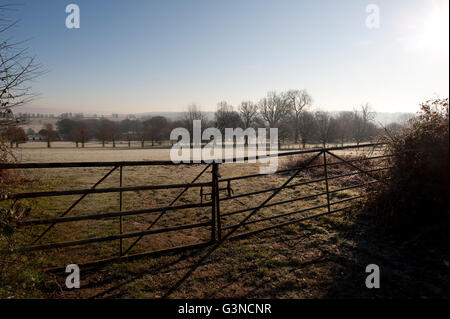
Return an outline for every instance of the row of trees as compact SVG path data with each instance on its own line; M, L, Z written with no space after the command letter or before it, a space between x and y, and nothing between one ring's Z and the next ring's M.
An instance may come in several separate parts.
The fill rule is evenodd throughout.
M57 136L61 139L75 142L77 147L81 144L81 148L89 140L94 139L101 141L103 148L107 142L112 142L112 146L115 147L117 141L127 141L130 147L132 141L140 141L143 148L146 141L150 141L152 146L161 141L169 139L170 132L174 127L179 126L179 123L171 121L164 117L160 116L156 116L145 120L127 119L120 121L113 121L106 119L90 119L82 120L64 119L57 122Z
M165 140L169 140L171 129L178 127L185 127L193 135L193 120L201 120L203 128L210 127L216 127L224 134L226 128L260 128L264 127L277 128L280 142L306 145L310 143L320 143L324 145L331 143L358 143L372 140L383 130L373 123L373 114L368 104L363 105L358 109L331 114L329 112L313 108L312 99L306 90L290 90L282 93L270 92L257 103L250 101L245 101L235 107L224 101L218 103L214 117L211 121L198 105L191 104L179 120L171 120L162 116L157 116L145 119L127 119L120 121L114 121L103 118L99 119L63 119L57 122L55 128L50 124L45 125L39 134L43 140L47 141L47 146L51 147L51 141L58 140L72 141L78 146L84 147L85 143L93 139L100 141L104 147L106 143L111 143L114 148L117 141L127 141L130 147L132 141L139 141L143 148L146 142L150 142L152 146ZM26 135L21 128L15 127L3 134L10 143L23 143L26 139ZM393 131L399 130L403 126L397 123L392 123L389 128Z
M307 143L321 143L325 145L329 143L361 142L371 140L378 134L379 130L372 121L374 113L371 112L368 104L362 105L360 109L352 112L341 112L334 116L326 111L314 110L312 106L312 99L306 90L290 90L282 93L270 92L257 103L249 101L242 102L237 109L225 102L219 102L215 116L215 125L223 131L226 127L258 128L265 127L278 128L279 137L281 141L287 141L295 144L302 143L304 148ZM188 112L197 107L192 107Z

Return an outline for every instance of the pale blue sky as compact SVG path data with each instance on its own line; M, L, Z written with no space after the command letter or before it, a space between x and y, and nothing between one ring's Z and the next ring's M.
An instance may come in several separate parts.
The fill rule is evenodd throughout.
M260 0L186 0L182 1L106 0L17 0L24 4L11 14L23 21L11 33L16 39L31 38L28 44L31 53L35 54L49 72L32 85L42 95L33 105L49 109L90 113L130 113L160 111L180 111L193 101L206 110L214 110L218 101L225 100L235 106L243 100L258 100L271 90L283 90L295 88L307 89L313 97L315 107L331 110L350 110L362 103L369 102L376 111L416 111L420 102L435 96L447 97L449 84L448 0L391 0L373 1L351 0L340 1ZM81 29L67 29L65 25L65 6L70 3L79 4L81 14ZM364 9L372 2L380 7L380 29L368 29L365 24L367 14Z

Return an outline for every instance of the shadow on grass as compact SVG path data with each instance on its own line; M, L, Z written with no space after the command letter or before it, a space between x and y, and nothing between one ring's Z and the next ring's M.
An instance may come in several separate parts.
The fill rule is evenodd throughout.
M390 233L375 226L371 217L361 212L353 216L353 224L350 229L340 232L339 236L343 242L351 243L352 247L348 247L346 255L330 257L339 259L339 273L337 273L324 298L419 298L423 299L434 298L449 298L448 245L446 250L439 248L431 248L419 242L405 242L399 239L395 233ZM380 288L367 289L365 282L367 277L366 268L368 264L376 264L380 270Z
M324 217L293 226L278 229L235 241L227 241L206 258L202 258L212 247L154 258L144 258L138 261L112 264L100 270L86 270L83 275L89 279L82 285L79 298L161 298L165 297L176 298L334 298L449 298L449 273L444 261L449 259L441 250L422 247L418 244L402 244L392 235L384 233L374 227L370 217L362 213L347 213ZM378 264L381 274L381 289L368 289L365 284L367 274L365 270L368 264ZM64 292L63 297L71 297L70 292Z

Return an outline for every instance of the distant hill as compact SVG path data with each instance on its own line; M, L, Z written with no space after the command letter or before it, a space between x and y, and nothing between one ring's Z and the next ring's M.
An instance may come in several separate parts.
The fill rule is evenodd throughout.
M388 112L376 112L374 119L375 124L380 125L386 125L394 122L398 122L400 123L405 121L415 116L415 113L400 112L396 112L392 113ZM145 113L134 114L137 118L142 117L164 116L165 117L174 120L179 119L183 116L183 112L149 112ZM204 112L209 120L214 120L214 112ZM339 113L339 111L332 111L331 114L335 115Z
M138 118L142 117L146 117L163 116L169 119L174 120L180 119L184 116L183 115L184 112L145 112L147 113L142 113L132 114L134 115ZM214 118L214 112L208 111L204 112L203 112L206 116L208 120L213 120Z
M396 112L394 113L386 113L380 112L382 113L376 113L375 116L374 121L376 124L380 124L384 126L393 122L402 123L410 119L416 115L415 113Z
M397 122L402 123L414 116L414 113L398 112L376 112L374 120L375 124L383 126L393 122ZM183 112L147 112L143 113L121 114L113 120L121 120L127 118L142 118L158 116L163 116L171 120L176 120L183 117ZM62 112L52 109L48 109L36 107L31 108L22 107L15 112L21 112L45 114L53 114L58 117ZM41 118L32 120L33 130L45 123L55 123L55 121L49 119ZM204 113L209 121L214 119L214 112L208 111ZM93 114L84 114L84 118L92 118ZM112 119L112 114L104 114L104 117ZM330 112L333 116L337 115L339 111ZM98 113L95 117L99 118L103 114Z

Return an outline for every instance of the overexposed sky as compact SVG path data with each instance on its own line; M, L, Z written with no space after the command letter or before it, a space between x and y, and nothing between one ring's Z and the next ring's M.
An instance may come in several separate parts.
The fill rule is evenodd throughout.
M81 21L80 29L66 29L65 1L43 1L21 0L22 5L10 15L21 20L20 25L9 33L15 39L27 39L30 52L36 56L49 72L34 82L32 87L42 95L32 105L60 112L66 111L92 113L134 113L158 111L180 111L193 101L206 110L214 110L218 101L226 100L235 106L245 99L257 101L270 90L305 89L313 96L315 106L329 110L350 110L368 101L377 112L416 112L420 102L435 97L449 97L449 15L448 0L390 0L370 1L352 0L344 1L256 0L116 1L98 0L94 1L78 0ZM372 3L379 7L379 28L368 28L365 21L374 11L366 12L366 6Z

